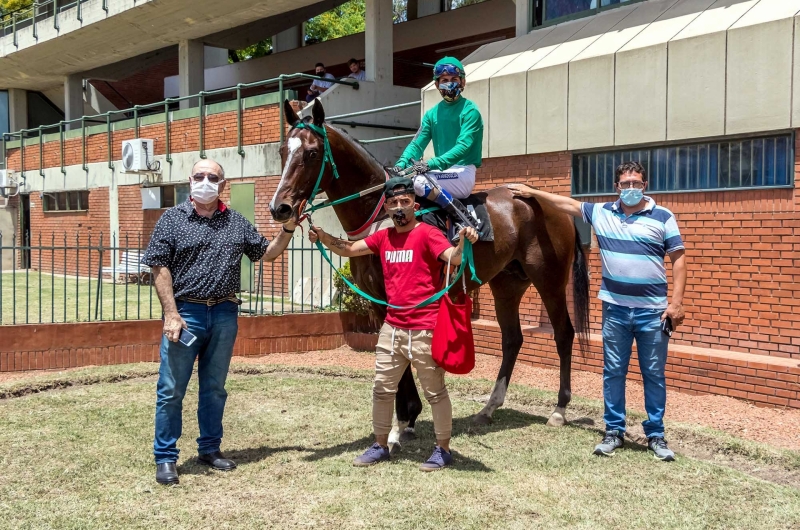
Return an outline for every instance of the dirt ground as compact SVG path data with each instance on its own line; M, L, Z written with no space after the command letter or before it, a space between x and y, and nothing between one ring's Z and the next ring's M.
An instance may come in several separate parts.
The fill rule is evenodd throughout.
M667 425L667 439L669 439L669 421L674 421L710 427L742 438L792 450L800 450L800 410L757 407L747 402L728 397L707 395L693 396L668 389L667 412L665 418ZM374 355L344 347L335 350L285 354L274 354L258 357L235 357L233 362L239 364L268 364L302 366L341 366L359 369L371 369L374 365ZM550 369L522 364L517 364L511 383L526 385L549 391L558 391L558 371ZM602 399L602 375L593 373L576 371L572 375L573 396ZM493 356L477 355L475 370L466 376L450 376L495 380L501 359ZM628 409L644 411L643 389L640 383L628 381L627 397ZM34 371L28 372L0 373L0 383L51 376L54 372ZM641 429L633 426L631 434Z

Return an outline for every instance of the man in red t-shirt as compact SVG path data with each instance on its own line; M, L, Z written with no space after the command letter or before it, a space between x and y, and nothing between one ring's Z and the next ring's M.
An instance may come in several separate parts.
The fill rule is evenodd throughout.
M473 227L461 229L458 247L453 247L436 228L419 222L415 215L416 208L413 180L402 177L395 177L387 181L384 194L386 199L384 208L393 221L395 227L377 232L360 241L348 241L332 237L319 228L313 226L308 235L313 244L318 240L339 256L350 257L374 254L381 258L388 303L401 309L390 306L378 342L376 356L376 375L373 390L373 424L375 443L363 454L354 460L354 466L367 466L389 460L388 437L391 429L393 406L399 382L409 362L415 367L425 396L431 406L437 444L432 455L420 468L424 471L434 471L449 465L452 461L449 444L452 426L452 407L444 380L444 370L433 361L431 354L432 333L438 314L438 302L419 308L413 307L436 293L440 288L444 263L460 266L465 237L474 243L478 237Z

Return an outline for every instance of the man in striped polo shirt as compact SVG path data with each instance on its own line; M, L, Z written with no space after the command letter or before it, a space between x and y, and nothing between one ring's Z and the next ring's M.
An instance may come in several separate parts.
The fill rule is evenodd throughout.
M604 354L603 386L606 432L602 442L596 446L594 454L612 456L616 448L622 447L626 428L625 385L634 338L636 342L640 368L643 380L647 417L643 425L649 448L659 460L672 461L675 457L665 441L663 419L666 403L665 369L669 336L663 329L665 322L676 328L684 321L683 298L686 281L685 249L674 215L667 209L656 205L655 200L643 194L647 184L646 169L636 161L620 164L615 173L615 187L620 196L618 201L603 204L582 203L570 198L544 192L521 185L509 185L515 197L536 198L543 207L552 207L579 218L592 225L596 234L602 261L602 281L598 298L603 301L603 318L602 327ZM668 304L668 285L664 259L668 253L672 262L674 286L671 299Z

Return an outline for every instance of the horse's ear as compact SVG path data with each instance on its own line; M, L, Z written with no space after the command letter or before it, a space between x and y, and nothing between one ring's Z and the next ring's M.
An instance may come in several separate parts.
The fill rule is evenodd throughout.
M322 127L325 119L325 112L320 100L316 99L314 102L312 112L314 126Z
M294 127L299 120L299 118L293 107L291 105L288 99L284 101L284 117L286 122L290 127Z

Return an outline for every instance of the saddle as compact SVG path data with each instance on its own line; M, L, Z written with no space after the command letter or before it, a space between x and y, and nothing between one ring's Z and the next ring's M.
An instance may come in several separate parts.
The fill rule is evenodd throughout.
M454 228L447 213L430 200L417 196L416 200L420 205L420 211L424 212L419 218L421 222L434 226L442 232L448 240L452 240L454 235ZM471 194L467 199L461 199L462 204L478 219L478 229L479 241L494 241L493 229L489 215L485 205L486 193ZM350 234L350 240L362 239L376 232L394 226L390 218L384 213L378 217L376 221L357 234Z
M485 205L487 194L483 192L472 194L465 199L460 199L462 203L478 221L478 229L479 241L494 241L493 229L489 215ZM419 218L422 222L433 226L437 228L446 236L452 236L454 231L449 217L445 211L437 207L433 202L421 197L417 196L416 199L423 211L430 209L433 210L422 214ZM452 238L448 237L448 241Z

